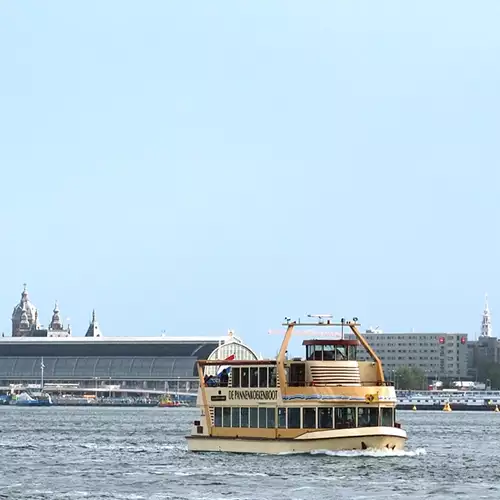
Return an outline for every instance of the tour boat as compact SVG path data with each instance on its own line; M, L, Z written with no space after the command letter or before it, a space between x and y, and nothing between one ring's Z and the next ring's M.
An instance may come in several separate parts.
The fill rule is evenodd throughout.
M330 450L403 449L407 438L407 433L395 420L396 396L393 383L385 380L381 361L358 329L358 319L334 321L330 315L308 315L316 320L306 323L285 318L286 332L277 358L264 360L201 360L197 362L200 384L196 402L201 410L201 417L193 422L191 434L186 437L189 451L210 451L273 454ZM342 328L335 340L326 338L305 340L306 357L288 359L287 350L291 337L299 327ZM205 373L205 366L226 366L215 381ZM357 361L356 353L361 345L371 357L370 361ZM344 338L344 328L354 334L352 339Z

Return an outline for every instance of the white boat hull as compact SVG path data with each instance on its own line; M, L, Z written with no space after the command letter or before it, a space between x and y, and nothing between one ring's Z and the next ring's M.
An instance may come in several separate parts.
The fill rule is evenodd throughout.
M384 427L372 427L368 428L359 428L310 432L293 439L228 438L224 437L199 436L193 435L187 437L189 451L208 452L225 452L271 454L294 453L306 453L323 450L334 451L372 449L382 449L399 450L403 449L407 438L406 432L400 428Z

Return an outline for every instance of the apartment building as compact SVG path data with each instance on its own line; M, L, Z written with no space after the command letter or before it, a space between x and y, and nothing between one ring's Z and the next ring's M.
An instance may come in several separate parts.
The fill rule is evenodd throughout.
M459 378L467 376L467 357L468 353L467 340L467 334L459 333L367 333L363 334L383 363L386 379L392 379L395 371L402 366L417 366L423 370L429 378ZM358 356L361 359L368 359L368 355L361 349Z

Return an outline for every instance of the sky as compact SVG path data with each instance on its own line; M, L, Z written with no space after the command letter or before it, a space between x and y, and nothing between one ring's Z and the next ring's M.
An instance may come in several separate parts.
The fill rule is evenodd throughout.
M134 2L124 0L27 2L0 1L0 258L0 330L10 335L10 316L25 283L43 324L48 324L55 299L77 335L84 335L94 307L104 335L224 335L230 327L257 351L273 355L281 340L267 331L280 328L284 316L304 318L307 313L331 313L336 318L357 316L364 327L378 326L385 332L463 332L473 336L479 332L485 292L489 298L494 333L500 330L500 161L500 1L304 1Z

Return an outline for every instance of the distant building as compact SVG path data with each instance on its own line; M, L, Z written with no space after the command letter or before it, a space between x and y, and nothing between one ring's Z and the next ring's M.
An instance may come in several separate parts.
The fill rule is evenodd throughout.
M24 286L19 303L14 307L11 320L12 322L12 337L66 337L71 335L70 327L65 328L60 317L60 312L56 301L51 321L48 328L44 328L40 325L37 308L33 305L29 299L26 284Z
M29 300L26 285L24 287L19 303L14 307L11 320L12 320L12 336L16 337L19 336L39 336L36 331L40 330L40 325L38 319L38 312L36 308Z
M71 330L69 325L65 329L61 319L57 301L56 301L54 306L53 315L47 331L47 337L67 337L71 336Z
M397 369L403 366L417 366L425 372L428 378L458 378L467 376L467 334L457 333L412 333L365 333L364 336L377 355L382 361L386 378L392 380ZM368 354L362 349L359 354L359 359L369 359Z
M96 318L95 310L93 310L92 314L92 318L89 324L89 326L85 335L87 337L102 337L102 333Z
M221 367L227 359L257 360L257 354L230 330L229 335L208 337L194 336L173 337L164 335L153 337L122 337L104 336L93 310L85 336L72 336L70 327L63 324L59 307L56 301L48 328L43 328L38 321L38 309L30 302L25 284L19 303L14 308L12 315L12 337L0 337L0 392L11 390L13 386L34 386L42 382L42 366L44 384L60 387L72 386L63 390L100 394L146 394L150 391L160 392L182 392L195 393L199 383L197 361L201 359L221 359ZM215 373L220 367L209 367Z
M493 337L491 315L489 308L487 296L486 295L484 309L481 322L481 334L477 340L468 342L468 368L469 376L475 378L481 377L481 371L487 365L491 363L500 363L500 342L498 338Z
M493 335L492 333L491 316L489 308L487 293L485 296L485 306L482 319L481 330L481 336L484 337L492 337Z
M208 375L216 375L220 370L220 369L225 367L225 363L223 362L231 359L236 360L258 360L259 357L255 351L243 343L240 337L235 336L233 331L229 329L227 340L219 345L210 355L207 359L211 361L216 360L221 360L221 366L206 366L204 373Z

